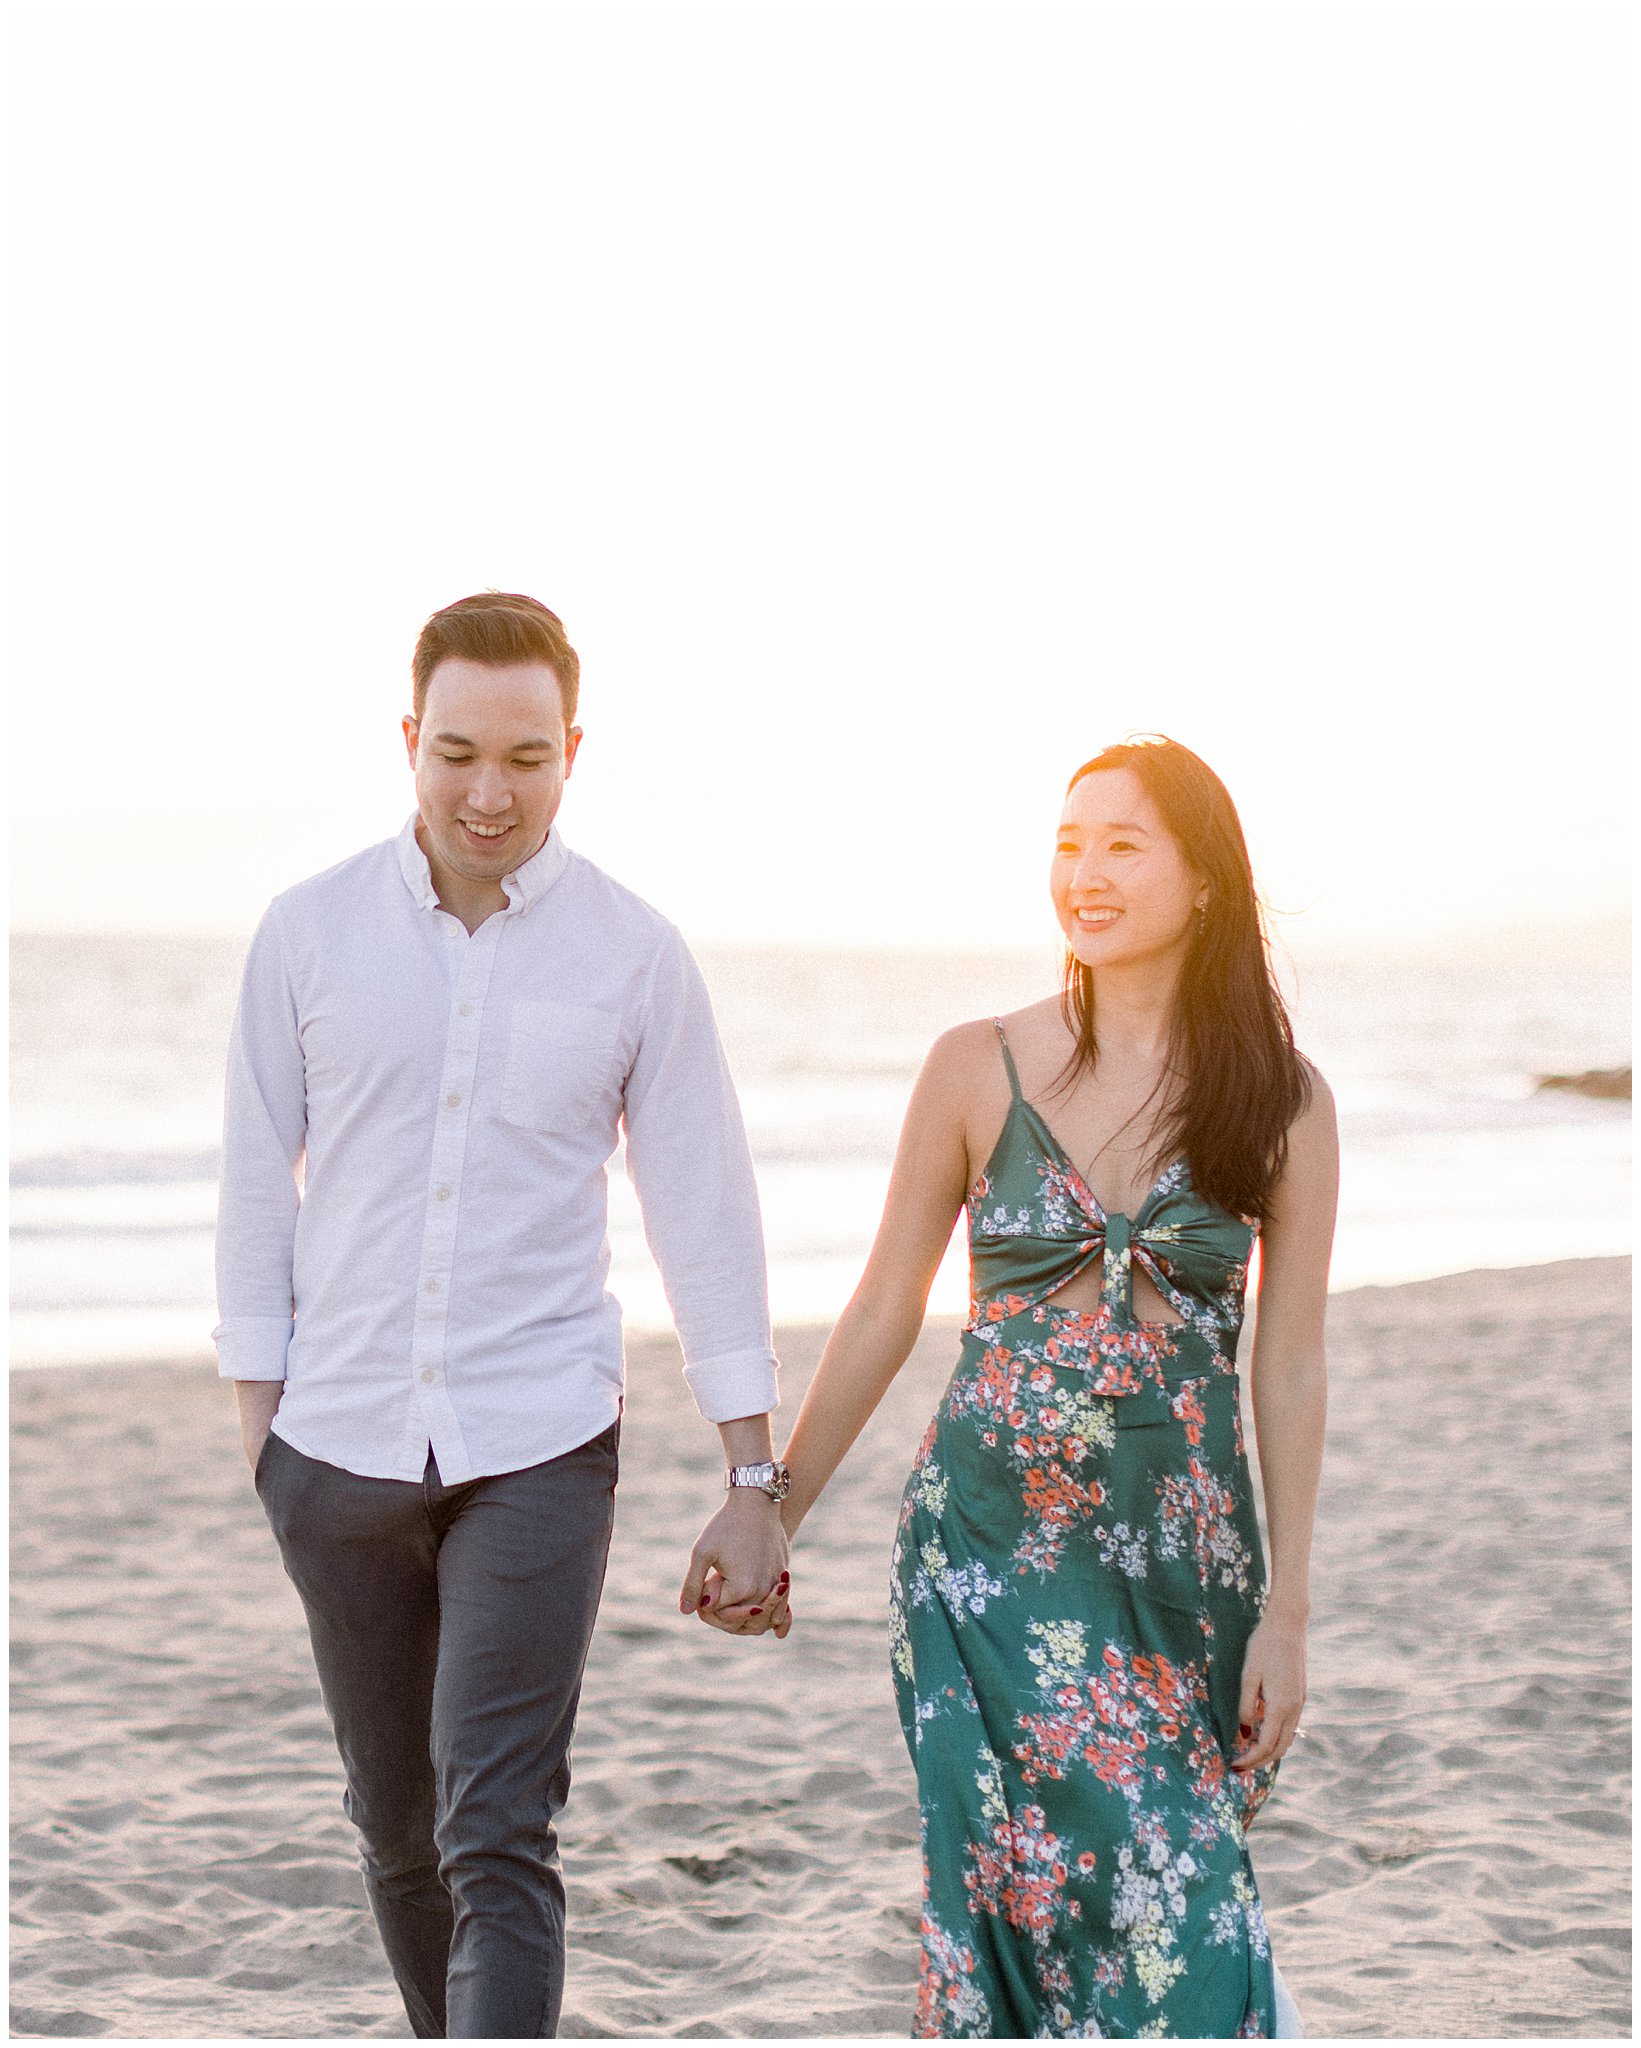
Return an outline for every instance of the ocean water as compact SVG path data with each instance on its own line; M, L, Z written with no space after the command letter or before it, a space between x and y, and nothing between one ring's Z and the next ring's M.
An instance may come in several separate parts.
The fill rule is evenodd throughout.
M1300 1043L1331 1081L1340 1107L1343 1166L1335 1287L1629 1250L1629 1105L1534 1090L1536 1074L1617 1065L1629 1059L1628 958L1618 933L1545 949L1541 937L1450 951L1302 957L1284 967ZM213 1314L211 1248L223 1060L241 955L239 942L202 937L23 935L12 944L12 1358L22 1366L206 1355ZM916 1069L934 1036L953 1022L1014 1007L1054 989L1056 956L1046 947L1031 953L701 952L744 1107L762 1194L776 1320L830 1320L849 1297L876 1227L898 1126ZM666 1325L665 1299L642 1239L636 1202L617 1161L611 1176L612 1285L633 1328ZM930 1301L933 1311L962 1311L967 1299L961 1226Z

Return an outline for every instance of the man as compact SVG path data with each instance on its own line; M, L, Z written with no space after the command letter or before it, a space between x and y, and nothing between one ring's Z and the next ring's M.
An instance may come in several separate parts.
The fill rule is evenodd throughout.
M578 660L557 617L532 598L491 593L462 600L430 618L415 648L413 711L402 721L418 806L403 832L276 898L251 944L230 1055L218 1246L220 1373L236 1382L244 1446L287 1570L302 1600L360 1840L367 1894L417 2037L527 2038L556 2032L563 1977L563 1897L553 1821L568 1792L568 1746L610 1539L623 1375L619 1306L607 1293L606 1165L624 1123L628 1158L701 1411L721 1429L730 1493L697 1542L681 1600L726 1627L785 1608L786 1555L768 1421L776 1393L757 1198L742 1123L699 973L673 926L565 845L553 825L578 749Z

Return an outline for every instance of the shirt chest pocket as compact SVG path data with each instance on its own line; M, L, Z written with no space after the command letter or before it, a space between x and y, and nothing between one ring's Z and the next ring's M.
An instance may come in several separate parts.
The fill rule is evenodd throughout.
M520 1002L513 1005L502 1085L502 1116L512 1124L534 1132L566 1134L596 1123L601 1111L616 1095L620 1079L617 1018L611 1013L586 1006L547 1002Z

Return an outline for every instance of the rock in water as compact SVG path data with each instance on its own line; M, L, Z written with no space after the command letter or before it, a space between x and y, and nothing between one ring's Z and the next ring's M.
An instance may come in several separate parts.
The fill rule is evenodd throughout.
M1608 1069L1590 1070L1577 1074L1555 1074L1538 1076L1538 1090L1564 1090L1600 1099L1632 1099L1632 1069L1628 1066Z

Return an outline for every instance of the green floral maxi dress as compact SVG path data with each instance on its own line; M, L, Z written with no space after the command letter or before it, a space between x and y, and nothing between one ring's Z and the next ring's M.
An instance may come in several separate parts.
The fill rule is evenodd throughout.
M916 2035L926 2037L1268 2038L1274 2023L1271 1953L1243 1833L1276 1774L1233 1772L1243 1653L1264 1599L1264 1564L1240 1422L1235 1354L1254 1228L1196 1194L1183 1161L1165 1171L1133 1218L1104 1212L1042 1119L1025 1100L999 1023L1013 1100L993 1157L968 1198L973 1301L957 1367L918 1453L902 1502L890 1605L898 1707L919 1780L925 1877ZM1102 1262L1101 1303L1092 1311L1057 1307L1051 1296L1096 1259ZM1178 1324L1135 1320L1130 1292L1136 1262L1181 1319Z

